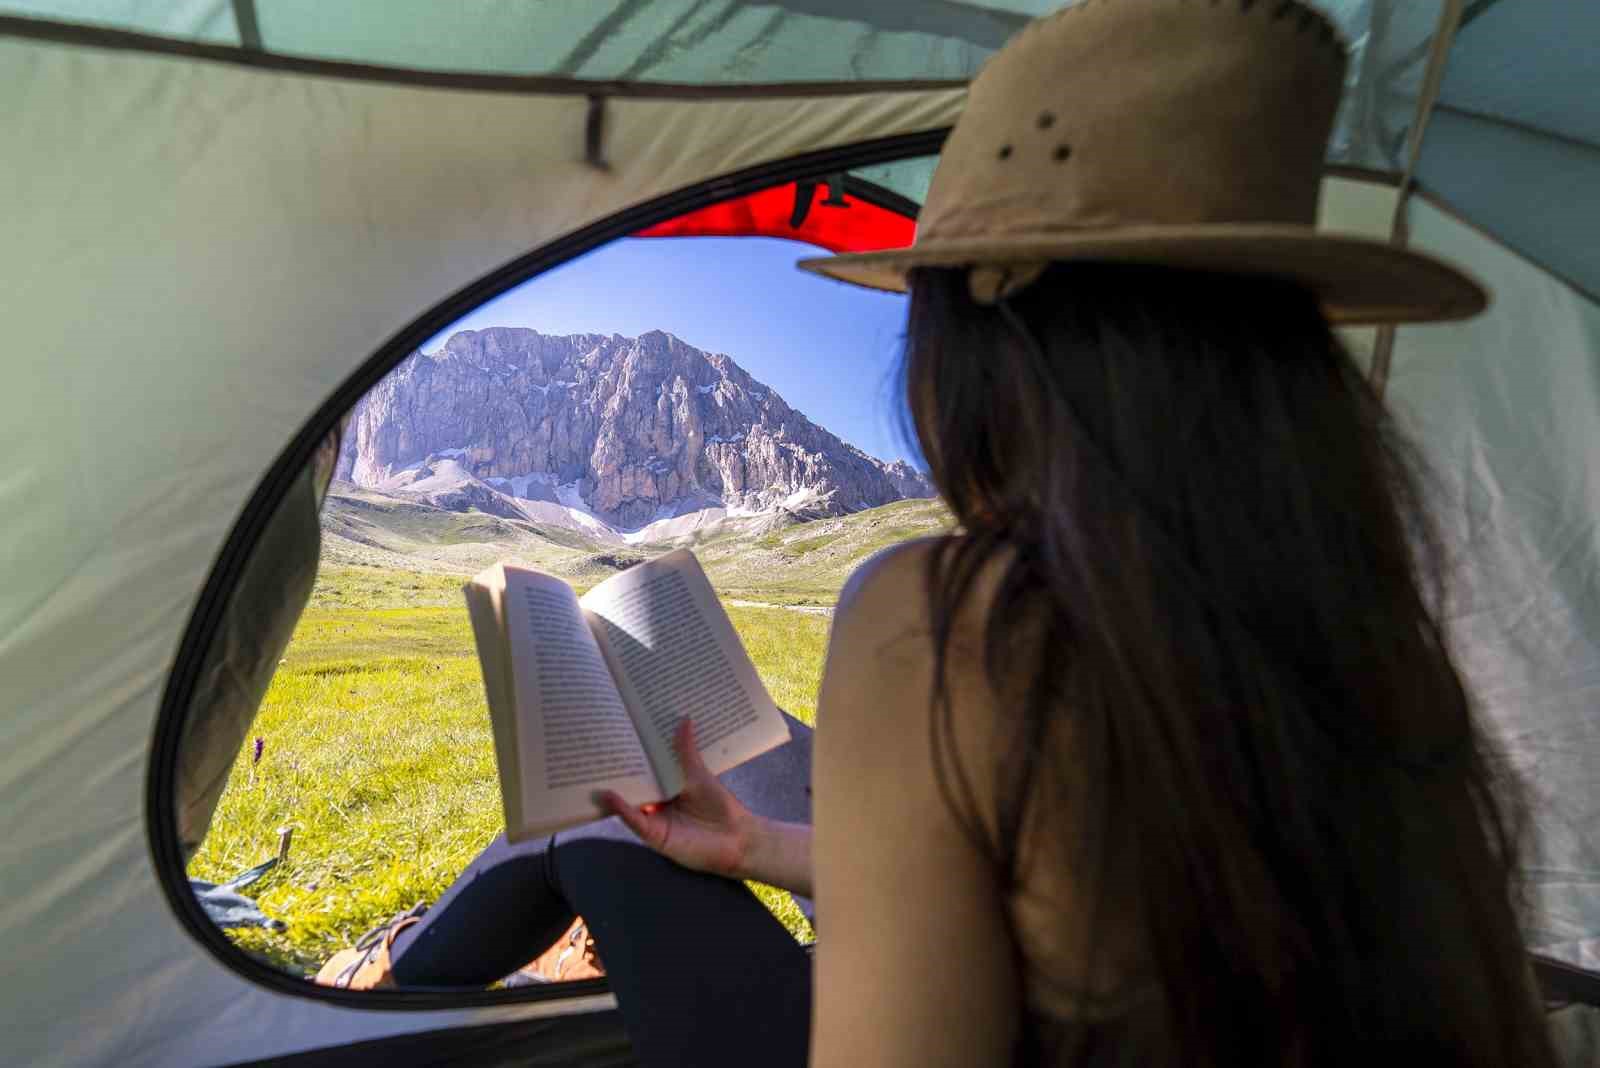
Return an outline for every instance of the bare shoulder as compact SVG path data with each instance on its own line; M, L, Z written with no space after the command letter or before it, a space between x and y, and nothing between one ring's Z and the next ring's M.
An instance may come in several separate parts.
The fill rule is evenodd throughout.
M942 697L942 736L962 768L979 769L997 766L996 730L1003 702L994 690L984 665L984 634L996 591L1012 553L1004 549L983 560L950 623L939 679L929 581L939 553L964 549L958 535L909 542L876 554L857 569L842 594L834 624L819 703L819 742L841 762L859 751L883 762L885 737L909 740L896 748L898 759L869 770L938 805L937 812L946 812L929 744L936 701ZM992 797L986 795L973 798L979 820L992 829L996 816ZM974 769L974 781L985 777Z
M930 562L949 539L941 537L928 537L901 543L875 553L856 568L841 591L836 614L842 620L864 616L873 619L903 616L909 622L921 621L926 615L927 596L926 585Z
M859 565L842 589L838 605L836 627L843 624L854 629L866 624L876 631L900 622L905 633L926 633L930 614L929 580L938 556L960 547L960 534L914 539L880 551ZM1001 549L983 562L956 616L952 637L961 644L982 635L1000 578L1013 555L1009 549Z
M876 553L857 567L843 588L832 625L823 682L823 703L839 708L863 708L877 721L910 712L920 687L916 682L932 668L927 581L930 565L943 540L930 538L900 544ZM840 710L835 719L853 713Z

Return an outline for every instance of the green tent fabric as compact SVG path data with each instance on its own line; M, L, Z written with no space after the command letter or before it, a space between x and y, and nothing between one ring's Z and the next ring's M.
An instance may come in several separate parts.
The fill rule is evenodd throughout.
M309 0L0 0L0 226L9 252L0 288L9 380L0 397L0 510L0 801L11 820L0 846L0 1015L9 1022L7 1060L33 1064L206 1065L286 1056L420 1060L445 1048L542 1063L619 1063L627 1057L605 995L519 1001L517 995L316 997L205 938L182 904L175 754L210 651L249 610L261 577L249 568L319 439L356 397L421 341L475 304L595 244L725 195L845 170L919 202L941 137L961 108L963 81L1047 0L604 0L600 2L369 0L333 5ZM1527 876L1537 910L1529 947L1565 962L1576 990L1600 973L1600 736L1590 711L1600 676L1600 480L1586 460L1600 440L1600 112L1585 76L1588 45L1600 37L1600 5L1540 0L1329 0L1354 56L1324 185L1321 225L1404 239L1462 262L1495 288L1492 310L1473 322L1350 335L1430 456L1462 591L1446 611L1484 710L1538 791L1541 845ZM1560 1017L1576 1058L1596 1050L1592 1015Z

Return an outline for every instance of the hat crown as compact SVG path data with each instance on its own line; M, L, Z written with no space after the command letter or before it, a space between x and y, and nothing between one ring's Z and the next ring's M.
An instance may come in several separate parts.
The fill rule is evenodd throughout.
M1324 16L1298 0L1082 0L1022 29L978 74L934 173L912 246L802 261L801 267L856 284L904 291L917 268L964 268L973 300L990 305L1030 286L1055 262L1122 262L1288 280L1314 293L1329 321L1342 324L1436 321L1469 317L1486 307L1488 292L1468 275L1435 257L1385 241L1315 229L1325 149L1340 102L1347 57L1338 31Z
M1276 0L1083 0L1027 27L980 71L945 147L919 221L917 242L1127 227L1223 223L1314 224L1326 145L1339 103L1347 58L1341 40L1325 16L1299 3Z

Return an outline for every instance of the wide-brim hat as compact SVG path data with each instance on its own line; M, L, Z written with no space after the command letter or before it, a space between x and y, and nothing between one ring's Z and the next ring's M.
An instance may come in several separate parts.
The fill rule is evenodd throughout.
M1339 324L1438 321L1471 317L1488 305L1485 287L1440 258L1377 240L1315 229L1325 150L1340 100L1347 55L1338 31L1321 13L1297 3L1273 0L1082 0L1028 26L987 63L970 85L967 104L944 146L910 247L803 260L801 268L861 286L902 292L913 267L969 267L973 296L987 303L1028 285L1051 262L1094 260L1292 279L1316 294L1329 321Z

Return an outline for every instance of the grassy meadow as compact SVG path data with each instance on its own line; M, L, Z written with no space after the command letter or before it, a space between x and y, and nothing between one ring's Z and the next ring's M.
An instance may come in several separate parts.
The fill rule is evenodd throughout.
M789 605L832 606L851 571L873 553L904 541L947 532L954 523L944 505L936 500L908 499L841 517L823 518L771 529L754 537L736 530L715 533L690 545L723 597Z
M276 674L251 733L263 740L263 757L253 765L248 742L232 772L203 847L190 864L190 876L221 882L275 854L280 827L295 828L289 859L244 892L288 928L279 934L251 928L228 932L241 947L293 972L307 974L374 925L422 900L433 901L503 827L489 721L459 575L352 566L329 566L326 560L311 600ZM829 619L779 608L733 607L729 614L778 705L812 723ZM809 938L809 927L787 894L758 886L757 891L798 937Z

